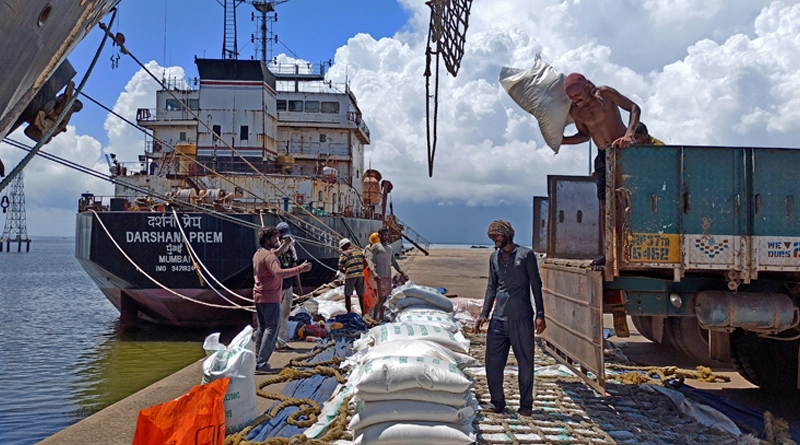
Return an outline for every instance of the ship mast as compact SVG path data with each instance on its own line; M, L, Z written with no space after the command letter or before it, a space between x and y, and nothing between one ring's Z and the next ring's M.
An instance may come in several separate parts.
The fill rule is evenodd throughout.
M258 20L257 36L251 35L251 41L257 44L256 54L260 55L260 59L266 66L273 56L273 45L279 41L277 35L273 33L272 24L278 21L278 17L274 6L287 2L289 0L274 0L270 1L260 0L244 0L253 6L259 14L256 19L255 13L251 13L251 21Z

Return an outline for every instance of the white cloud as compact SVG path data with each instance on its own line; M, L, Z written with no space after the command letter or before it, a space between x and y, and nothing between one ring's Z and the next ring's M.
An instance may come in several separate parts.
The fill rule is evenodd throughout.
M564 147L556 157L544 144L535 120L514 104L496 80L502 66L529 67L538 53L562 72L580 71L599 85L610 85L642 106L643 118L655 136L669 143L774 146L796 145L800 115L800 92L795 85L800 73L800 5L795 2L752 0L694 2L689 0L604 1L540 0L474 1L465 54L457 79L442 72L439 97L438 145L433 179L427 176L425 109L425 48L429 10L422 0L398 0L410 13L410 20L394 37L377 39L365 34L357 34L337 50L328 78L338 81L349 79L373 136L365 156L395 184L394 198L398 201L452 205L490 205L501 202L529 204L531 194L544 194L547 174L587 174L588 147ZM140 71L131 78L113 108L133 121L137 108L153 108L156 83ZM104 125L110 139L106 150L133 161L143 151L142 134L110 116ZM32 192L40 206L55 205L43 198L52 183L34 170L29 175L49 185ZM79 191L50 191L62 205L73 206ZM92 164L99 159L99 144L75 152ZM184 75L182 68L167 68L167 77ZM154 61L147 65L159 75L162 69ZM8 149L0 148L4 160Z

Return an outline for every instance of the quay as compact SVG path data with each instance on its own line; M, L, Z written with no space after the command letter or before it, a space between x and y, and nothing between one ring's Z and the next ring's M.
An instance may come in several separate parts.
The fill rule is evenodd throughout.
M132 442L139 410L177 398L199 384L202 377L200 360L40 442L45 445L92 445L128 445ZM489 266L487 262L492 249L433 249L428 257L414 249L399 260L400 264L415 283L446 288L449 295L483 300ZM768 394L750 385L732 369L720 368L713 371L731 378L731 383L705 383L693 380L685 382L697 388L711 389L758 412L770 411L777 417L783 418L796 428L800 426L800 402L794 394ZM611 339L630 360L642 365L671 366L693 369L695 365L686 357L674 351L665 350L640 336L629 321L632 337L623 339L612 337ZM308 352L314 344L294 341L291 345L296 350L289 352L275 352L272 363L277 366L287 365L291 358ZM258 410L263 413L274 401L258 397ZM535 397L547 397L548 385L542 385L541 389L535 389ZM269 386L270 392L281 392L283 385ZM614 399L622 405L626 404L622 392ZM270 377L256 375L256 384ZM604 322L608 328L614 325L609 316ZM488 425L482 435L490 434L492 425ZM573 393L580 394L582 390L572 388ZM662 420L653 417L652 422L656 424ZM618 437L611 435L614 440L622 439L624 434ZM592 390L585 386L586 393L590 394ZM537 348L537 357L542 352Z

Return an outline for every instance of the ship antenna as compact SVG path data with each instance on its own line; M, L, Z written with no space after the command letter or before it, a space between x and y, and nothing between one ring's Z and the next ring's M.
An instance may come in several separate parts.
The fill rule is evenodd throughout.
M167 23L168 15L167 7L168 3L168 0L165 0L164 5L165 5L164 14L164 32L163 41L164 39L163 47L162 66L166 66L167 41L167 33L168 27Z

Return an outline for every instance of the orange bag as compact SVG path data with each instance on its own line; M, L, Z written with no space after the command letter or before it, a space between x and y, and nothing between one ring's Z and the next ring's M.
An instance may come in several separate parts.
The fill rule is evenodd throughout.
M367 313L362 315L366 315L370 313L372 309L377 303L377 295L376 290L371 287L369 283L369 268L364 268L365 284L365 295L364 297L365 309Z
M223 401L229 382L230 378L222 378L208 384L195 386L186 394L174 400L141 410L138 417L137 424L133 441L133 445L223 445L225 437L225 411Z

